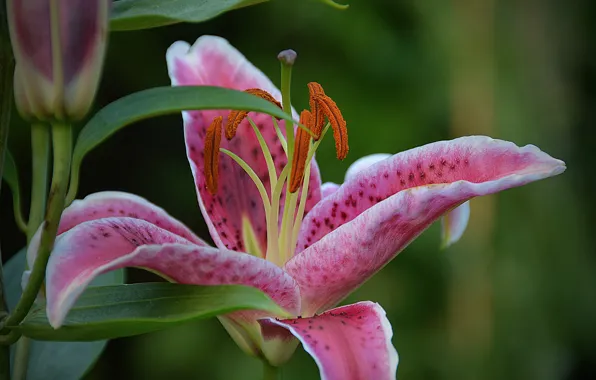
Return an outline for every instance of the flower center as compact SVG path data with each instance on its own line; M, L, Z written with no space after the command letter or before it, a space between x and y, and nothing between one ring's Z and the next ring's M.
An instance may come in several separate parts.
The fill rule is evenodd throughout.
M247 111L230 111L225 127L225 135L228 140L233 139L242 121L247 119L252 127L261 149L267 166L270 183L270 196L258 175L244 160L234 153L220 147L223 118L216 117L206 131L204 153L204 173L208 191L215 195L218 190L219 164L218 156L220 152L229 156L245 171L255 184L259 192L265 213L267 229L267 246L266 259L282 266L294 255L297 241L308 197L311 164L314 154L328 129L332 127L338 159L343 160L348 152L348 140L346 123L335 102L325 94L324 89L317 83L313 82L308 84L310 96L309 103L311 109L302 111L297 130L287 122L286 136L282 133L276 119L272 118L280 142L288 159L278 176L270 150L257 126L249 116ZM270 93L260 89L247 89L246 92L269 101L290 113L289 96L282 96L284 108ZM243 221L245 240L254 241L254 233L248 219ZM285 188L285 200L281 201Z

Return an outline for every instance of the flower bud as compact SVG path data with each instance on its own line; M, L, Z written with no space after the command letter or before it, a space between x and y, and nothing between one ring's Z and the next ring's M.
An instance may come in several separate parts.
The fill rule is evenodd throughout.
M91 105L99 82L106 45L111 0L8 0L7 4L10 33L16 64L14 83L15 99L18 109L22 116L28 119L51 120L78 120L85 116Z

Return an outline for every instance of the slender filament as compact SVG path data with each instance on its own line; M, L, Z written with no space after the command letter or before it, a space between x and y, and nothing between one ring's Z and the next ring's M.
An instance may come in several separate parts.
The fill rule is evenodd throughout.
M241 158L234 153L221 147L220 151L225 154L232 158L238 165L240 165L253 181L256 185L262 199L265 210L266 216L270 211L270 205L268 196L265 188L262 182L258 176L250 166Z
M247 118L253 129L263 153L263 155L267 165L270 181L270 185L271 193L273 193L277 180L276 170L271 153L262 135L257 126L252 119L249 117Z

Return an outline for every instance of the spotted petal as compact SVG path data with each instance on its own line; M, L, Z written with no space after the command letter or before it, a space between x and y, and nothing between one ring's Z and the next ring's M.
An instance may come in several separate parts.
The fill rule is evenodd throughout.
M324 198L332 194L341 186L333 182L326 182L322 184L321 188L321 192L322 198Z
M389 158L393 155L384 153L377 153L361 157L352 163L346 172L345 177L345 181L349 180L356 176L356 174L362 171L379 162Z
M334 305L380 269L434 221L448 211L473 197L493 193L559 174L565 170L564 163L551 157L534 146L518 147L512 143L479 136L435 143L398 154L365 169L343 184L336 192L322 200L304 220L298 248L303 250L287 263L286 269L300 284L305 310L312 313Z
M116 218L112 217L84 222L74 227L57 238L47 269L47 312L50 323L56 328L60 326L68 311L87 285L97 276L108 271L126 267L139 267L151 270L173 281L188 284L206 285L241 284L255 287L263 291L288 311L295 313L299 307L298 289L295 281L280 268L264 260L246 254L197 245L179 236L143 220L128 217Z
M398 355L391 342L392 334L392 328L385 315L385 311L376 303L368 302L361 302L331 310L319 315L308 318L278 320L271 318L261 321L265 340L275 338L284 334L278 327L287 329L302 342L304 348L315 360L319 368L322 380L359 380L364 379L387 380L395 380L398 362Z
M183 115L187 153L195 181L200 206L215 244L219 247L235 250L245 250L248 245L245 237L251 233L255 235L260 246L260 252L251 253L263 256L266 251L266 225L263 205L256 186L244 171L226 155L220 156L219 187L217 194L213 195L208 192L205 185L203 151L206 128L215 116L223 116L227 120L228 111L186 111ZM272 94L275 99L281 100L280 93L266 76L225 40L219 37L205 36L199 38L193 46L181 41L174 43L167 52L168 67L172 85L210 85L242 90L250 88L260 88ZM261 179L270 194L270 184L266 163L258 141L249 123L246 119L239 127L236 135L230 142L223 138L221 147L232 151L245 160ZM278 175L287 162L283 148L277 137L273 122L270 115L251 113L249 115L257 125L271 152ZM320 176L317 164L312 162L309 196L306 213L320 200ZM285 122L281 121L279 126L285 132ZM252 227L253 231L246 231L247 225Z
M457 207L441 218L442 226L442 239L441 247L446 248L458 241L464 233L468 223L470 212L470 206L469 202L465 202L461 206ZM354 177L359 172L383 160L390 158L391 154L378 153L362 157L356 161L347 169L345 177L346 181ZM325 192L327 189L323 183L322 189L324 198L326 196Z
M141 197L133 194L115 191L105 191L91 194L80 200L75 200L69 207L65 209L61 217L58 234L65 232L77 225L87 221L110 217L130 217L147 221L155 225L184 238L198 245L207 245L204 241L199 238L188 228L180 222L169 215L166 211L152 203Z
M91 194L81 200L75 200L62 214L58 231L59 235L84 222L109 217L130 217L144 220L184 238L197 245L208 245L183 224L169 215L166 211L143 198L133 194L115 191L106 191ZM27 256L29 267L32 267L38 250L41 226L32 239L28 247Z

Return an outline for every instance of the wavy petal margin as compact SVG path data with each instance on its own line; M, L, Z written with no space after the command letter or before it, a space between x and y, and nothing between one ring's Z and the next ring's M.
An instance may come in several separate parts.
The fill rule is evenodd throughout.
M391 342L393 332L384 310L376 303L366 301L333 309L317 316L306 318L279 320L271 318L260 321L262 327L265 340L284 336L283 331L279 331L281 327L288 330L301 341L305 350L313 357L319 368L322 380L361 380L365 379L386 380L395 380L398 363L398 354Z
M565 169L564 163L551 157L534 146L518 147L513 143L482 137L467 137L449 141L434 143L399 154L373 165L357 174L331 195L323 199L307 216L301 230L300 248L305 249L286 264L286 269L300 284L303 301L303 312L313 313L333 306L380 269L437 219L448 211L474 197L498 192L562 173Z
M131 218L107 218L85 222L78 225L58 237L47 268L47 314L51 325L57 328L61 325L68 311L85 288L95 277L108 271L126 267L138 267L151 270L173 281L186 284L207 285L239 284L256 287L267 294L282 307L292 313L296 313L300 306L299 291L296 282L280 268L271 263L247 254L196 245L168 231L142 220Z

